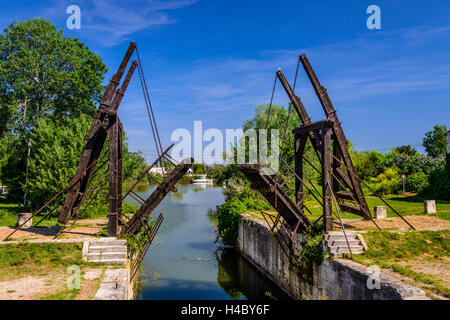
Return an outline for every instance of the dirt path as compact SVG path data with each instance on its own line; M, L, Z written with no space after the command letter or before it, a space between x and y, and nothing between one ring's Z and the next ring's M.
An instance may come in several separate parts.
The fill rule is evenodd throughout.
M94 238L100 235L104 227L107 223L107 219L85 219L77 222L75 226L71 229L66 229L59 237L59 239ZM53 239L61 227L59 226L47 226L43 227L34 227L20 230L14 233L10 238L12 240L18 240ZM16 229L12 227L0 227L0 241L1 241Z
M404 216L404 218L418 230L437 230L450 229L450 221L446 220L433 216L422 216L415 215L411 216ZM375 220L376 224L383 230L385 229L396 230L408 230L411 228L400 218L390 218L385 220ZM362 221L344 221L344 227L351 229L360 229L364 230L371 229L377 229L373 222L369 221Z
M38 300L43 298L46 299L59 299L65 296L71 296L67 292L67 281L70 275L63 271L54 273L50 275L42 275L28 276L18 279L0 281L0 300ZM77 300L88 300L93 299L103 276L105 268L103 266L98 268L90 268L84 270L84 274L81 279L81 287L79 293L73 298Z

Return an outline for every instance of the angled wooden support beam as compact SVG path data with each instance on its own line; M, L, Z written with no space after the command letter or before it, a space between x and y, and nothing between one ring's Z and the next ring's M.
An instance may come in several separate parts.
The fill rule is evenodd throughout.
M173 190L175 185L190 168L192 168L192 164L194 163L194 158L184 160L174 168L172 170L166 177L163 182L159 185L145 201L144 203L130 219L121 229L120 233L120 237L124 237L126 235L134 234L138 231L140 227L140 223L141 219L145 220L149 217L152 212L170 191Z
M329 97L325 88L320 83L316 75L305 54L301 54L300 60L317 95L328 120L332 121L335 140L336 142L334 148L339 148L339 152L347 169L349 177L354 188L354 191L357 199L360 204L362 211L362 216L366 219L370 219L371 215L354 167L347 147L347 141L334 107Z
M136 47L135 43L131 42L127 51L121 63L117 72L112 78L105 91L96 114L86 138L86 143L77 168L76 175L80 174L89 168L84 175L72 188L66 196L58 221L58 222L66 224L71 217L76 215L83 201L84 195L87 189L95 168L95 162L98 158L105 142L107 134L104 127L109 125L110 116L115 114L128 84L129 78L118 92L116 92L131 56ZM134 63L127 76L131 76L137 64ZM94 166L90 166L93 162Z
M311 122L310 118L304 106L299 97L295 95L295 94L281 70L277 70L277 76L282 85L286 92L295 109L298 114L303 125L309 125ZM320 161L321 159L321 154L318 148L318 142L316 138L312 132L309 132L308 135Z

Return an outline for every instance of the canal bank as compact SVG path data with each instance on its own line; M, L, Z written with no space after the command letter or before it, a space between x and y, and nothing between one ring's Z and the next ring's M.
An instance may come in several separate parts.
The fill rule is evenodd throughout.
M426 299L425 291L403 282L381 272L377 278L381 281L379 288L372 286L375 276L367 267L349 260L326 258L319 266L315 265L310 274L305 274L305 270L291 263L284 252L281 246L264 220L256 218L247 214L240 215L237 247L240 253L257 268L281 288L288 295L294 299L321 299L344 300L403 300ZM295 241L302 242L298 234Z

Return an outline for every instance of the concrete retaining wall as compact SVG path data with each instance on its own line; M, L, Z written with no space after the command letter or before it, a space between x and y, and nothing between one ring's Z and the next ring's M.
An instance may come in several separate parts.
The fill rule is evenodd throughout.
M367 267L349 260L339 259L327 259L318 267L314 267L314 272L307 275L296 266L290 263L280 244L275 238L265 221L243 214L240 219L238 241L238 249L247 259L276 283L293 299L322 299L345 300L383 300L426 299L425 291L384 274L380 273L380 289L369 289L367 283L372 283L374 279L369 279L371 273L367 271ZM296 241L302 241L298 235Z

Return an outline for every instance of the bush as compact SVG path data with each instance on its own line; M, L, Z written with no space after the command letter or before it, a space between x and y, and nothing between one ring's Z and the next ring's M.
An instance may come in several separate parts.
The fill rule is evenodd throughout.
M445 157L443 156L433 157L421 155L417 156L410 156L403 154L399 155L394 155L391 159L386 162L388 167L394 166L398 168L402 174L410 175L414 173L421 172L426 174L430 174L434 170L443 168L445 164Z
M237 237L238 233L239 219L239 215L247 211L246 205L238 199L234 198L227 201L220 206L217 211L218 224L218 228L219 234L224 242L231 245L235 244Z
M352 160L354 164L357 175L362 179L367 180L380 174L385 170L385 160L384 155L376 151L367 152L363 152L353 151L352 154Z
M427 190L429 186L429 184L428 175L422 172L418 172L406 177L405 182L405 187L406 191L413 192L415 192L419 194L423 194L425 190Z
M385 195L390 194L396 194L400 192L402 184L401 177L398 169L394 167L388 168L382 173L375 178L370 179L375 183L375 191L379 194Z
M450 156L447 156L447 162L446 166L442 169L436 170L431 173L429 177L429 193L436 199L446 200L450 200Z

